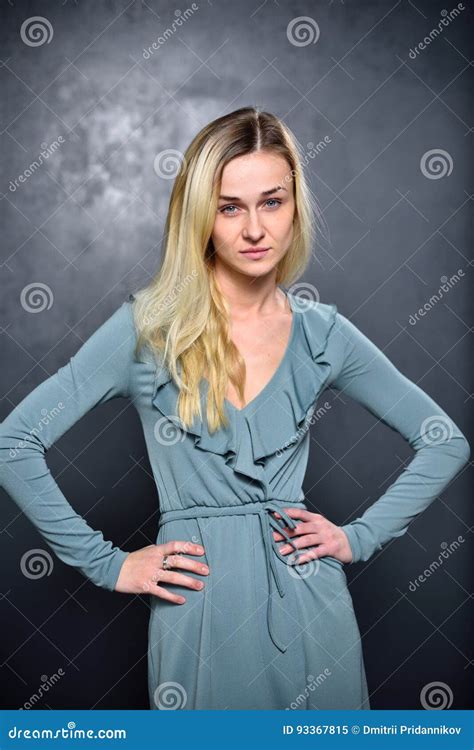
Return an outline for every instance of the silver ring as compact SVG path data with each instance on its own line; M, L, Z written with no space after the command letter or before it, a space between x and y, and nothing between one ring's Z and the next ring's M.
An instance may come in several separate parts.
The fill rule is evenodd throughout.
M163 558L162 567L162 569L166 569L165 570L169 569L168 558L169 557L166 553Z

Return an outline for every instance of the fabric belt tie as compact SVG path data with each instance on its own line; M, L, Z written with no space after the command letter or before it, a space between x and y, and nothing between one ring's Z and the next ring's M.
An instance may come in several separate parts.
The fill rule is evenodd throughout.
M257 514L260 522L261 535L263 540L269 589L269 594L267 600L267 624L270 636L274 644L280 651L285 652L287 647L277 636L272 616L272 600L274 593L273 580L281 597L285 596L285 591L281 575L272 551L284 562L288 565L288 557L280 553L277 543L273 536L273 530L279 532L298 555L302 552L295 545L293 541L288 535L284 527L295 528L298 523L283 510L283 506L303 508L307 509L303 502L273 500L233 506L195 506L191 508L162 511L159 520L159 527L169 521L180 519L185 520L198 517L225 516L232 515ZM275 511L281 515L281 519L277 519L270 514Z

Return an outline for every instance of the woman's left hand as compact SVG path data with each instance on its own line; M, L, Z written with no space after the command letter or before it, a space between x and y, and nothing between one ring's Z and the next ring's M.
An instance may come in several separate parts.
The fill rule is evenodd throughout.
M344 563L350 563L352 559L352 551L347 537L342 528L329 521L326 517L303 508L283 508L289 517L296 520L300 519L294 529L285 528L286 532L298 549L312 547L307 553L297 553L287 542L278 549L283 555L292 553L297 556L297 564L302 563L328 555L333 557ZM285 541L283 535L273 530L274 541ZM275 511L274 516L281 520L281 515Z

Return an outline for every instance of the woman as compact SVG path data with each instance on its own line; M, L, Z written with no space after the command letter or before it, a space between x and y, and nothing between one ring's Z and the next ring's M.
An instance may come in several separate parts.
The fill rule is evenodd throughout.
M387 357L332 304L303 301L286 289L305 269L310 258L315 208L303 174L301 154L294 136L277 117L246 107L208 124L190 144L173 187L166 227L166 246L160 271L146 288L129 297L58 372L41 384L8 415L1 427L2 483L62 560L78 569L98 585L117 592L151 594L148 661L151 709L361 709L370 707L359 632L343 565L366 560L388 541L405 533L410 522L436 498L469 459L469 445L459 428L430 397L394 367ZM47 469L44 452L88 410L119 395L131 399L141 419L160 500L160 522L156 544L128 553L108 542L71 508ZM416 454L398 478L362 516L340 527L306 507L302 486L308 458L310 420L320 394L330 385L355 399L407 440Z

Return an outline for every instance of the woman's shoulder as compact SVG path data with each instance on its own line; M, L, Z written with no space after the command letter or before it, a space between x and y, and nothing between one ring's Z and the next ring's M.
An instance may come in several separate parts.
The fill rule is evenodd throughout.
M376 344L353 322L341 311L335 302L323 302L319 300L309 299L292 294L290 300L292 304L293 311L300 316L301 324L300 329L306 345L309 349L313 360L330 364L333 374L338 372L349 363L353 363L355 359L366 359L375 355L380 355L380 351Z
M100 368L101 373L116 371L117 376L122 372L128 371L130 365L134 357L134 352L137 338L131 301L129 297L120 303L106 316L101 315L102 321L93 330L73 356L73 362L83 369L96 366Z
M301 314L305 331L313 349L322 349L330 343L333 347L346 348L348 344L362 338L367 339L363 331L341 311L337 303L333 302L323 302L319 300L302 297L296 294L290 294L293 309L297 314Z
M103 340L106 337L110 337L112 345L116 345L126 340L130 340L136 337L136 330L134 320L133 302L135 298L133 294L129 294L120 304L116 305L114 309L105 319L93 335L100 333Z
M310 323L314 322L315 325L333 325L338 314L338 308L335 302L325 302L298 294L288 291L288 295L291 305L293 311L302 315L307 318Z
M301 320L301 329L314 359L323 353L338 322L339 315L337 305L331 302L323 302L295 294L289 293L290 300L293 312Z

